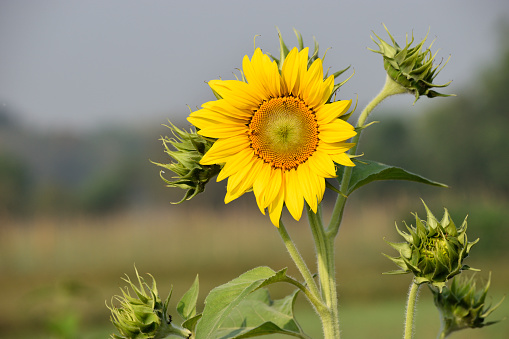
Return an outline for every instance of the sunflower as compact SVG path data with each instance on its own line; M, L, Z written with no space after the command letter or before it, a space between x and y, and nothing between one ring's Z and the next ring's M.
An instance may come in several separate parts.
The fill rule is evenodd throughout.
M283 205L286 204L288 210L295 220L300 220L305 200L315 214L325 191L325 178L336 177L335 163L346 166L355 166L346 153L354 144L344 142L356 134L352 125L339 118L350 108L351 99L329 103L334 87L334 76L329 76L324 81L322 61L318 58L308 67L308 47L299 51L296 47L286 56L280 73L277 63L257 47L251 60L245 55L242 66L245 81L233 80L213 80L208 83L214 92L220 96L219 100L204 103L201 109L190 114L188 121L199 129L198 134L211 138L217 139L200 161L202 165L222 164L223 168L218 175L217 182L228 178L225 203L229 203L249 190L253 191L259 208L264 215L267 208L272 223L278 227Z

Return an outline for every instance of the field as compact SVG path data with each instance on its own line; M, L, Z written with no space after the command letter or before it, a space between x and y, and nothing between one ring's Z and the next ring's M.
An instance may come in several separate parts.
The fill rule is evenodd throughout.
M210 289L233 278L255 266L267 265L276 270L289 266L289 275L298 276L275 230L267 218L259 213L253 204L241 199L220 210L193 210L193 203L152 210L133 210L106 217L87 217L37 218L22 220L3 220L0 230L0 338L107 338L115 329L109 322L109 311L105 306L124 284L121 278L125 274L134 275L134 264L142 274L149 272L157 279L159 291L164 299L173 284L172 309L199 272L200 282L200 300L204 298ZM343 338L401 338L405 298L411 276L390 276L380 274L396 267L380 253L395 254L382 238L399 242L393 223L399 216L401 206L370 206L357 210L348 209L336 246ZM504 257L498 259L475 252L474 247L469 265L484 269L478 275L486 279L489 271L493 271L489 298L495 304L509 289L509 270ZM434 338L439 328L438 315L427 287L422 287L418 307L415 339ZM287 219L287 228L310 266L314 266L313 244L305 221L295 222ZM454 333L450 338L509 338L509 321L479 330ZM307 333L316 338L321 336L318 320L301 296L296 307L297 316ZM490 320L502 319L509 314L509 302L505 301ZM291 287L282 285L270 289L275 299L291 291Z

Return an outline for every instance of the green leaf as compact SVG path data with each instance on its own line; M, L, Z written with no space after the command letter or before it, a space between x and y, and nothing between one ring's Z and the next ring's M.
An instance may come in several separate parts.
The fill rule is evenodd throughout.
M201 318L202 316L201 312L200 314L196 315L189 319L183 322L181 326L189 330L194 333L195 333L195 329L198 322Z
M388 180L404 180L442 187L448 187L447 185L434 181L428 179L416 174L407 171L399 167L392 166L369 160L361 159L363 160L354 160L357 165L353 168L347 195L351 194L355 190L373 181Z
M282 299L274 301L270 298L269 292L265 287L252 293L241 302L221 325L216 333L216 337L224 339L229 338L233 338L237 339L279 333L301 338L307 338L296 321L293 314L293 306L299 291L298 289L290 295Z
M183 296L179 302L177 306L177 311L184 320L188 320L196 315L196 305L198 297L199 289L199 279L197 274L194 282L190 288Z
M215 333L221 325L230 315L233 310L250 294L259 288L269 284L287 279L286 274L286 269L276 272L267 267L259 267L245 273L229 282L213 289L206 298L205 303L205 307L201 318L197 325L196 332L196 339L206 339L217 338Z

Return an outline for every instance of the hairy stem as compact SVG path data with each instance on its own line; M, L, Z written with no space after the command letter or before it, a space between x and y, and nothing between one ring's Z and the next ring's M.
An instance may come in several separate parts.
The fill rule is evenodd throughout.
M319 312L322 323L324 334L324 338L329 339L339 339L340 337L337 290L336 285L334 246L334 238L328 237L325 231L322 220L321 213L319 208L316 214L306 204L306 209L308 213L309 222L315 243L319 278L322 298L325 302L326 308L323 312Z
M375 107L388 97L397 94L407 93L406 89L395 82L387 75L385 85L380 92L364 109L361 113L356 124L357 134L353 137L351 142L355 145L350 149L349 154L356 155L361 133L368 117ZM340 190L341 194L339 194L335 204L330 222L327 231L328 236L335 238L338 234L347 198L349 185L353 167L345 167L341 181Z
M416 284L414 280L412 280L409 291L408 295L406 311L405 324L404 335L404 339L411 339L413 335L414 316L415 312L415 307L420 286L419 284Z
M298 250L294 243L290 237L282 221L280 219L278 230L280 235L287 250L299 271L304 279L307 286L312 295L314 295L315 299L320 299L320 294L317 286L310 271Z

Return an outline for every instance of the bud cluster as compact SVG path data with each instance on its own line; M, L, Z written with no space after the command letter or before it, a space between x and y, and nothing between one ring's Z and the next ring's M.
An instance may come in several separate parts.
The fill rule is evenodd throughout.
M191 199L199 193L203 192L207 183L220 172L221 168L219 165L201 165L200 162L204 155L212 146L214 142L201 136L194 131L187 132L178 128L174 125L170 123L169 127L175 138L165 137L161 139L165 148L165 152L175 161L169 164L153 163L159 166L167 169L177 175L168 179L163 176L164 172L163 169L160 173L161 178L166 182L168 187L176 187L187 190L185 195L177 204Z
M121 289L123 295L113 297L120 305L120 307L115 307L112 301L112 306L107 306L111 312L111 321L121 335L112 334L111 339L156 339L165 338L172 334L185 338L189 338L192 334L189 330L173 325L171 316L166 313L171 295L171 291L164 303L160 300L155 280L152 276L152 286L149 286L136 270L139 288L132 282L129 277L122 279L130 285L124 289ZM136 297L130 296L129 287L134 291Z
M383 56L384 66L388 76L390 78L409 92L415 95L415 101L417 101L421 95L425 95L431 98L438 96L450 96L432 90L433 87L447 87L451 82L441 85L433 84L433 80L443 68L439 69L433 63L436 53L433 55L430 50L433 43L426 49L422 51L423 46L426 41L426 37L414 47L410 47L414 41L413 34L410 42L408 42L408 35L405 47L401 48L385 26L385 28L392 42L392 46L374 33L379 42L372 38L375 43L379 46L380 50L370 50Z
M499 322L497 321L485 322L485 319L502 303L503 299L493 307L486 305L485 301L490 284L491 276L485 287L477 290L473 276L467 279L460 277L454 277L450 287L445 287L440 294L438 290L431 288L434 298L434 302L440 313L443 326L442 331L444 337L455 331L468 328L479 328Z
M470 249L478 240L468 243L466 234L467 226L466 217L461 227L457 228L446 210L440 223L424 203L427 214L427 221L421 220L415 213L416 227L405 225L409 233L403 232L395 225L398 232L406 241L402 243L387 242L400 253L399 257L386 256L402 269L387 273L394 274L414 273L414 280L416 284L428 283L436 287L440 290L445 286L445 282L462 271L470 269L467 265L463 265L463 261L469 254Z

